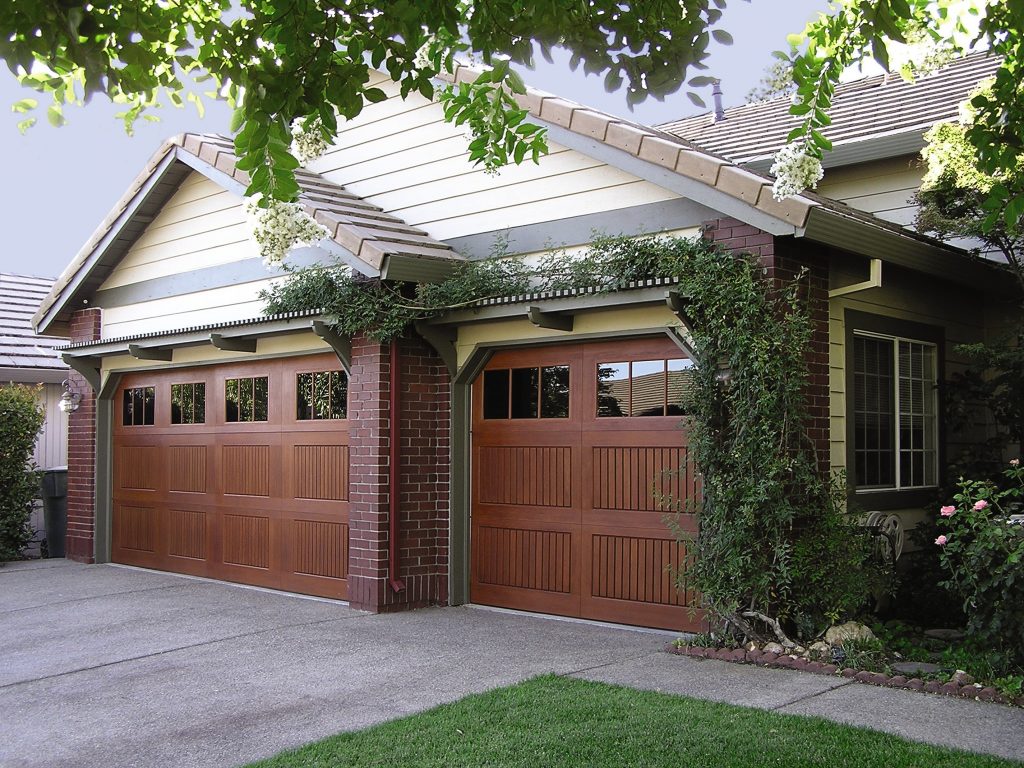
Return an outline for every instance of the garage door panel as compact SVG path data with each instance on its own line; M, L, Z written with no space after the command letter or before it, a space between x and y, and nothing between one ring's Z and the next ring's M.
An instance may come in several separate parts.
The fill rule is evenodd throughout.
M117 397L127 388L152 387L155 394L155 425L114 425L114 517L112 554L115 561L202 576L345 599L348 564L348 428L345 419L303 421L296 406L296 370L339 371L337 358L328 354L124 375ZM226 422L225 380L267 377L267 422ZM205 387L205 411L196 415L171 396L172 386L184 383ZM194 418L193 423L172 423L182 411ZM172 402L178 410L173 419L168 410ZM254 406L251 416L264 414Z
M529 610L562 612L579 610L579 535L577 526L530 527L521 523L517 526L478 523L474 524L472 534L474 543L472 569L474 600Z
M523 349L497 354L484 369L497 371L569 361L569 417L564 419L484 418L485 388L494 380L504 392L504 376L480 377L474 386L471 544L472 552L471 598L477 602L626 623L682 629L701 623L687 614L692 593L677 591L670 571L687 567L686 545L675 541L664 517L699 496L699 484L689 452L682 418L668 414L678 384L669 375L689 366L680 350L665 338L638 341L572 345L536 350ZM623 404L609 417L597 396L618 375L613 393ZM678 518L687 530L695 526L691 515ZM647 413L660 406L661 416L632 416L628 413Z
M615 621L696 631L703 619L700 613L691 616L690 607L697 596L691 590L678 588L675 577L686 572L690 563L687 545L657 530L641 532L634 528L583 527L584 561L591 564L585 572L581 605L585 615Z

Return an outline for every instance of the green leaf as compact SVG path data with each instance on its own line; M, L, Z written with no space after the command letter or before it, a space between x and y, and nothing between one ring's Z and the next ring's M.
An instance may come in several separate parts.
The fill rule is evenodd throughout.
M714 29L710 32L715 41L722 45L733 45L733 37L727 31L720 29Z
M244 123L246 119L245 110L241 107L234 110L231 117L229 125L229 131L233 133L237 133Z
M379 88L374 87L366 90L364 93L364 97L371 103L378 103L384 101L388 98L386 92Z
M51 126L60 127L66 124L66 120L59 105L54 104L49 106L47 110L47 119Z
M32 110L38 107L38 100L30 98L25 98L14 103L11 108L13 112L22 114Z

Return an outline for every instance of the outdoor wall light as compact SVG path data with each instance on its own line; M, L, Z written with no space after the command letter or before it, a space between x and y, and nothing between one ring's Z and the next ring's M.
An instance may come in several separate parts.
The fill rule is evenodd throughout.
M68 379L63 381L64 391L58 403L59 409L64 413L70 413L76 411L79 407L81 396L79 393L71 391Z

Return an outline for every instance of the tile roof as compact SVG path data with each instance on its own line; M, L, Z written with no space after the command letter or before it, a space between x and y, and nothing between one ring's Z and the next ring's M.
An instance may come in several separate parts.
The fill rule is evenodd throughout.
M836 88L831 116L833 122L822 132L836 145L883 135L915 131L923 132L936 122L955 120L959 106L982 79L994 75L1000 61L986 52L976 52L954 61L930 76L921 77L911 83L894 74L869 77L840 85ZM711 112L658 125L659 129L737 162L742 163L773 154L787 143L787 135L798 123L800 118L789 114L790 97L782 97L771 100L727 109L723 120L715 122Z
M55 348L63 339L35 335L30 318L55 281L50 278L41 278L0 273L0 368L13 368L46 371L67 371L67 365L56 355Z

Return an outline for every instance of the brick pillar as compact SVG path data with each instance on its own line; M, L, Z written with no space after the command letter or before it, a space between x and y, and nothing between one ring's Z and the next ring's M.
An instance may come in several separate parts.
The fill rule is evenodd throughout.
M87 563L94 562L95 502L96 400L96 394L82 375L71 369L68 378L70 389L81 396L78 409L69 414L68 427L68 473L66 555L69 559ZM101 309L89 308L73 312L70 324L70 342L97 341L101 333Z
M828 267L829 255L823 246L814 246L791 237L779 238L738 220L726 218L703 223L704 237L731 251L750 253L757 257L766 278L776 286L792 279L805 267L808 271L804 279L813 328L808 355L808 437L814 442L820 471L828 472L830 468L830 414L828 297L829 275Z
M389 347L358 336L352 342L352 374L349 387L350 487L349 601L354 607L377 612L447 603L449 494L450 381L446 368L433 351L419 338L401 339L401 418L399 525L399 576L406 588L396 593L388 582L388 524L390 489L388 484L390 363Z

